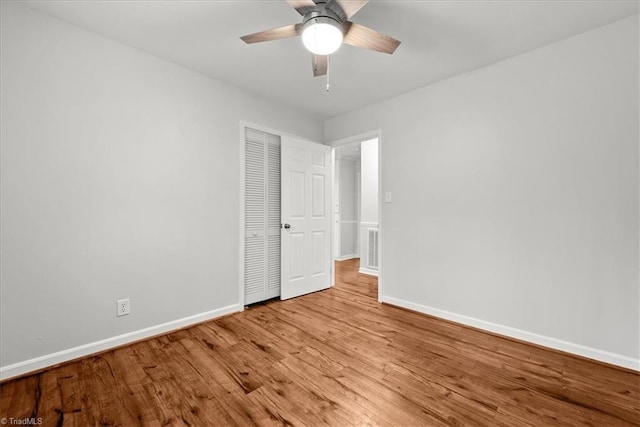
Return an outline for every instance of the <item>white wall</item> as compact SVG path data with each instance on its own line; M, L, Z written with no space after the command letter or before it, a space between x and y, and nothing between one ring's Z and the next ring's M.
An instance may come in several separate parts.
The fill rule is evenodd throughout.
M354 257L357 253L357 210L356 203L357 199L356 188L356 161L350 159L342 158L339 162L340 173L339 175L340 217L340 257Z
M383 222L384 300L615 363L640 369L639 266L639 68L638 17L636 16L437 84L326 121L325 141L334 141L382 128L382 191L393 191L393 203L383 205Z
M144 53L22 7L2 1L1 40L1 153L1 341L0 366L8 365L197 314L239 309L238 292L240 119L320 141L323 127L311 118ZM131 316L115 318L116 299L131 297Z
M356 220L356 181L356 161L349 159L340 159L340 210L343 220Z

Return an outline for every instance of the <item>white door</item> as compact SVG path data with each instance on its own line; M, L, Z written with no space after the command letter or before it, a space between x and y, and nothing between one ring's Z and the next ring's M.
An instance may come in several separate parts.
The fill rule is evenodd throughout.
M330 147L289 137L283 136L281 142L281 211L283 227L281 231L281 299L286 299L329 288L331 279L331 203L330 199L331 185L331 176Z
M245 304L250 304L280 296L281 251L280 240L281 213L280 160L280 137L246 127L245 132L244 210L245 214L244 229L244 264Z

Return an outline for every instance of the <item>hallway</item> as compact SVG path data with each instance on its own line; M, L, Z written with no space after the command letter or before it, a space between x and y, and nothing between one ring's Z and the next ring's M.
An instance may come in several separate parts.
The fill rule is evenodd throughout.
M372 298L377 299L378 295L378 282L377 277L369 275L358 273L360 262L360 258L355 258L348 260L335 262L336 274L336 279L335 288L364 295Z

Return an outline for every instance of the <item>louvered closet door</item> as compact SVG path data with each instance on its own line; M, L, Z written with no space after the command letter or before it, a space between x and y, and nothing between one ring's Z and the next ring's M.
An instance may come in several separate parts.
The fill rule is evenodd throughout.
M267 189L266 193L267 199L267 248L266 252L267 262L267 299L280 296L281 276L281 196L281 155L280 138L273 135L267 134L266 148L267 158Z
M245 295L245 305L280 296L280 137L247 128L245 132L245 255L244 263Z

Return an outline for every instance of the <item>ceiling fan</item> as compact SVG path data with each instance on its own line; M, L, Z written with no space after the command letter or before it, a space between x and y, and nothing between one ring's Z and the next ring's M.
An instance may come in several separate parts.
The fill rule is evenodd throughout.
M286 0L303 18L301 23L289 25L242 36L241 39L248 44L268 41L293 37L301 35L304 45L312 54L313 76L327 75L328 71L328 56L337 50L343 42L353 46L390 54L394 52L399 45L400 41L348 20L367 4L369 0Z

